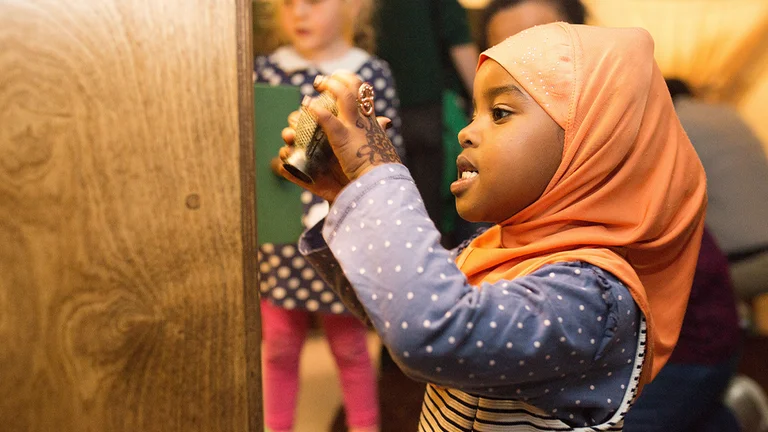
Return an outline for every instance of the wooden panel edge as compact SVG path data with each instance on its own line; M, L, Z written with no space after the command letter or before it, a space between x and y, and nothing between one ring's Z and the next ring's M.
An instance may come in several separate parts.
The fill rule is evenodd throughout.
M238 81L238 109L240 172L243 278L243 297L245 332L245 358L247 395L247 412L248 432L263 432L260 340L261 342L261 322L256 267L257 253L255 183L255 169L253 117L253 90L252 77L253 69L252 0L236 0L236 29Z

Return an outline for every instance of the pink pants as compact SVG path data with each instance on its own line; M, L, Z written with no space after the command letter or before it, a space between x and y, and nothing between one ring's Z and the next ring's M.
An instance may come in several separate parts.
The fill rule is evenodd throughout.
M311 314L304 310L288 310L274 305L266 300L261 300L261 307L263 328L262 332L264 348L264 369L265 423L268 428L278 430L292 430L299 383L299 363L301 350L309 327ZM321 322L339 371L347 422L350 427L368 427L377 425L379 421L378 397L376 375L369 356L367 345L367 330L363 323L354 317L345 315L321 314Z

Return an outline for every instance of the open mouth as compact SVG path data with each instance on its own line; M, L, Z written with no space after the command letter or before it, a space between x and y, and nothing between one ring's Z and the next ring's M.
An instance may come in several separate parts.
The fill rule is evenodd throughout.
M460 156L457 159L458 180L470 179L478 176L478 170L468 161L466 157Z
M457 159L457 165L458 179L452 183L450 189L453 194L458 197L466 192L470 186L479 175L478 169L465 157L460 155Z

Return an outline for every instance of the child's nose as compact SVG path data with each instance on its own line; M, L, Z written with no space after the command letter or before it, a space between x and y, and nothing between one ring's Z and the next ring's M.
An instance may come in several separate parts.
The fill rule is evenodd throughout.
M458 137L459 144L464 148L470 147L476 145L476 138L474 132L472 128L472 122L466 126L459 132Z
M298 17L306 15L310 9L310 5L307 1L303 0L297 0L292 3L292 12L294 17Z

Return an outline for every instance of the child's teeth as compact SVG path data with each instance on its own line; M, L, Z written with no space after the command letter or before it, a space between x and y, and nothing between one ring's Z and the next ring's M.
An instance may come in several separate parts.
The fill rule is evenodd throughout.
M477 172L471 171L463 171L461 177L462 179L466 179L475 177L479 174Z

